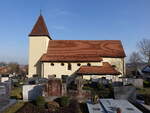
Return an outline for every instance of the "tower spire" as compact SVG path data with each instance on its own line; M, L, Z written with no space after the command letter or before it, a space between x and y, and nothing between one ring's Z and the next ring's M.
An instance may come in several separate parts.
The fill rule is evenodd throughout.
M43 17L41 13L41 12L40 10L40 15L38 19L31 32L29 35L30 36L47 36L51 39L50 35L49 34L48 30Z

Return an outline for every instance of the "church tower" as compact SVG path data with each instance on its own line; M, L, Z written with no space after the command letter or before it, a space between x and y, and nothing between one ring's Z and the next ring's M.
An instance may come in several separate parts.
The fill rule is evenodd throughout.
M50 36L46 25L44 19L42 15L40 15L30 34L29 35L29 66L28 77L32 77L34 75L41 75L41 65L39 61L39 60L43 54L47 52L47 51L49 40L52 40Z

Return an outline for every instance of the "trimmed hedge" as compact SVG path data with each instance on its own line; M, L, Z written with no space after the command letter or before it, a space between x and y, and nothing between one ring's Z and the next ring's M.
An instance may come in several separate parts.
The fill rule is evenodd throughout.
M92 95L97 95L101 98L114 98L114 93L113 88L111 84L105 85L104 85L100 83L93 82L91 83L86 84L83 86L83 90L90 90Z

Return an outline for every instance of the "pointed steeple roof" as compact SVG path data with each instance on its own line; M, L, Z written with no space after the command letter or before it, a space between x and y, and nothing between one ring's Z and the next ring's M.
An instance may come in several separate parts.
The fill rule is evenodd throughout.
M51 39L50 35L49 34L48 30L43 17L41 14L38 19L31 32L29 35L30 36L47 36Z

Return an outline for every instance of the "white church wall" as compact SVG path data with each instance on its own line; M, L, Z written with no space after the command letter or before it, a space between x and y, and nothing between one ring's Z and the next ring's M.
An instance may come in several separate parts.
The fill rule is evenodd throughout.
M81 65L79 66L76 65L79 63L71 63L71 68L73 69L69 70L68 69L68 63L64 63L64 66L61 65L61 62L53 62L54 65L52 66L50 62L45 62L43 65L43 74L42 76L46 77L47 79L49 75L56 75L56 78L61 78L61 75L71 75L75 73L81 66L87 66L87 63L90 63L92 67L93 66L102 66L102 62L108 62L112 65L113 65L117 66L114 68L120 72L122 73L119 75L114 75L116 76L110 75L100 75L102 76L98 75L92 77L96 77L99 78L106 77L107 79L111 79L115 80L122 76L124 72L124 67L125 69L123 58L103 58L103 61L101 62L80 62ZM88 74L87 76L85 75L82 77L85 79L90 79L90 77Z
M107 80L112 80L112 82L119 81L119 77L122 75L84 75L82 76L84 80L85 79L88 80L93 79L97 79L105 77Z
M33 77L31 76L35 74L41 74L37 72L41 72L41 68L37 68L39 69L37 71L36 69L38 65L38 61L44 53L48 52L47 51L49 40L50 39L46 36L35 36L37 37L33 36L30 36L29 39L29 77Z
M124 69L125 67L123 62L124 62L122 58L103 58L103 61L101 62L80 62L81 65L79 66L76 65L79 63L71 63L71 65L72 69L70 70L68 70L68 63L64 63L64 66L60 65L62 64L58 62L53 62L54 66L51 65L51 63L47 62L44 63L43 67L44 71L42 76L46 77L47 79L48 77L48 75L56 75L57 78L61 78L61 75L71 75L75 73L81 66L87 66L87 63L90 63L92 67L93 66L102 66L102 62L108 62L112 65L113 65L117 66L114 68L120 72L122 73L119 75L111 76L113 75L109 76L110 75L106 76L107 75L99 76L100 75L94 76L98 78L105 77L107 77L107 79L112 79L112 77L114 77L113 79L117 79L122 76L123 76L123 73L125 73ZM85 79L89 79L90 77L85 75L84 78Z
M113 65L117 66L114 68L122 74L118 77L121 77L121 75L123 75L127 72L125 72L125 67L124 58L103 58L103 62L108 62L112 65Z
M61 75L71 75L75 73L81 66L87 66L87 63L90 63L92 67L93 66L102 66L102 62L80 62L81 65L79 66L76 65L79 63L69 63L71 64L71 68L73 69L69 70L68 69L68 63L64 63L64 66L61 65L61 63L53 62L54 66L51 66L51 63L44 63L44 77L46 77L47 79L48 75L56 75L57 78L61 78Z

